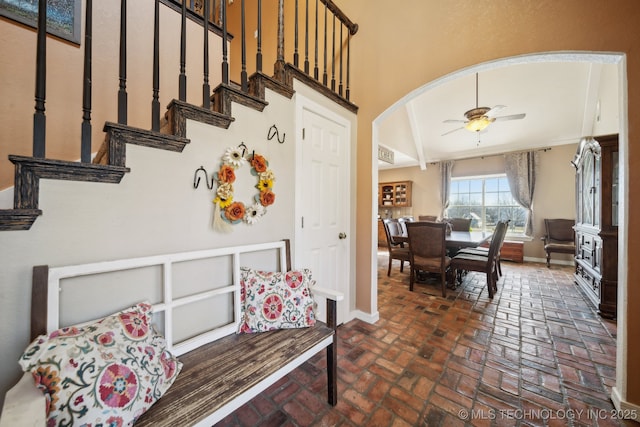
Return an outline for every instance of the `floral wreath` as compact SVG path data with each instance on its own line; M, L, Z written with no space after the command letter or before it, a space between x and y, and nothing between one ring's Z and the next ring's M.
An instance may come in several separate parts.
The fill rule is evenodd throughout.
M261 155L253 152L249 159L245 157L246 147L243 143L236 147L227 148L222 158L222 163L218 171L217 177L218 185L213 203L215 204L214 219L214 228L221 231L230 231L229 224L237 224L243 221L248 224L256 224L266 213L266 207L272 205L275 201L275 195L272 190L275 179L275 175L272 170L268 169L268 161ZM236 178L235 171L248 161L251 166L251 174L257 177L258 181L256 188L260 191L254 197L253 203L247 206L242 202L234 200L234 191L233 184Z

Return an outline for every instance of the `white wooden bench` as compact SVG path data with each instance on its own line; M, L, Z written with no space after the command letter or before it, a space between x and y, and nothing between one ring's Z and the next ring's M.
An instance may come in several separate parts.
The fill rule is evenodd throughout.
M317 322L314 327L248 334L236 334L240 314L239 295L240 265L274 271L287 271L291 267L289 241L278 242L234 247L55 268L44 266L34 267L33 273L31 334L33 338L61 327L60 316L68 305L61 306L60 293L65 291L61 284L67 279L72 279L72 293L79 289L77 281L94 276L134 272L137 281L139 275L149 269L159 270L149 275L161 277L162 286L161 299L153 302L154 319L157 313L163 321L162 329L169 348L183 362L183 367L175 382L163 397L157 402L136 422L136 426L164 426L187 425L210 426L224 418L320 351L326 348L327 366L328 404L337 404L337 370L336 303L344 298L340 292L316 286L312 289L314 297L326 298L326 323ZM233 322L182 340L174 335L174 321L180 308L218 297L232 302ZM231 272L228 285L182 295L175 280L176 270L191 271L190 262L207 272L214 266L229 265ZM3 425L11 419L12 405L16 404L8 392L3 413ZM118 301L118 306L124 307L136 301ZM263 260L251 265L252 257ZM265 269L265 263L275 265ZM97 292L94 298L102 299ZM88 285L94 281L87 279Z

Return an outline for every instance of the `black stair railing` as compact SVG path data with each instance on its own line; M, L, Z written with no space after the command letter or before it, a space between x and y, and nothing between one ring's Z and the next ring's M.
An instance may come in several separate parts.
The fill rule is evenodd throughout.
M350 40L359 28L330 0L315 0L313 5L304 0L304 63L302 72L348 101L350 96ZM210 109L211 92L209 78L209 32L211 27L221 34L222 48L222 85L230 84L228 45L233 40L228 31L227 1L213 0L193 1L154 0L153 41L153 71L151 113L151 131L160 132L160 64L160 3L170 4L181 13L179 74L178 79L178 99L185 103L187 99L187 77L186 73L187 51L186 28L187 19L201 19L204 31L203 40L195 42L202 46L203 62L202 107ZM46 0L39 0L36 66L36 80L33 143L33 157L46 158L46 118L45 113L46 91ZM81 140L80 148L81 162L88 163L91 157L92 59L92 43L93 21L92 0L87 0L85 22ZM274 78L283 83L287 83L285 52L285 24L294 25L293 67L299 69L298 47L300 6L299 0L291 0L290 6L295 11L293 23L285 20L285 0L278 0L276 13L278 29L275 52ZM120 0L119 52L117 106L117 122L121 125L127 125L128 100L127 87L127 0ZM249 90L247 64L246 1L240 0L240 23L235 23L234 28L240 28L241 57L240 90L246 94ZM254 5L257 9L256 73L261 73L263 56L262 45L262 1L258 0ZM313 36L313 73L310 69L310 40ZM322 78L320 78L320 65L322 55ZM331 16L331 29L329 25L329 12ZM328 74L329 67L331 71L330 82ZM327 43L330 35L332 44ZM220 22L219 28L214 21ZM320 2L324 5L320 11Z
M46 150L46 119L45 112L46 90L46 0L39 0L37 39L36 72L35 105L33 135L33 156L39 158L44 158Z
M127 125L127 113L128 102L126 88L126 73L127 45L126 41L127 33L127 18L126 14L127 8L127 0L121 0L120 29L119 61L119 87L117 104L118 106L118 124Z
M294 35L292 54L293 66L307 76L333 92L339 97L350 101L350 47L351 37L357 33L358 25L352 22L332 0L280 0L276 3L271 1L268 7L275 7L268 16L277 16L277 21L269 24L277 24L278 33L275 48L270 51L275 52L274 79L286 83L285 71L287 62L284 36L286 27L293 25ZM247 22L247 7L257 8L257 25L255 61L255 73L263 73L263 40L262 36L263 6L261 0L249 2L242 0L234 3L218 0L161 0L161 2L179 11L187 11L187 17L196 20L200 19L202 25L218 24L222 45L222 85L229 85L235 77L241 91L246 93L250 90L247 58L248 53ZM235 50L234 57L241 59L234 78L231 74L229 46ZM232 14L238 21L230 21L229 8L239 8L238 13ZM203 92L208 86L208 70L205 70L205 81L203 85ZM240 35L237 40L230 36L230 27ZM208 50L207 41L204 45L205 64L207 64ZM304 59L301 64L300 51L301 40ZM289 10L293 12L290 17L283 16ZM203 107L207 105L203 94ZM331 78L329 81L329 70L331 70ZM238 46L231 44L237 42Z
M160 80L160 65L159 67L160 60L159 56L160 50L160 45L159 36L160 32L159 7L159 0L155 0L154 9L154 23L153 30L154 28L153 47L153 81L152 83L153 89L151 108L152 106L152 130L159 133L160 127L160 104L159 100Z
M180 63L179 86L179 100L185 102L186 102L187 90L186 63L186 2L183 0L181 12L181 24L180 47Z
M84 65L83 78L83 120L81 126L81 162L86 163L91 163L91 153L92 131L91 121L92 89L91 83L92 75L92 0L86 0L85 33Z
M309 0L305 0L304 23L304 62L302 71L323 85L347 100L350 98L350 91L348 87L350 80L350 65L349 56L351 36L355 35L358 30L358 25L352 22L338 7L332 0L316 0L312 10L309 4ZM299 1L295 0L294 9L295 19L293 65L299 69L298 47L299 43ZM312 31L314 39L313 61L314 65L312 75L310 68L310 39ZM324 59L322 77L320 80L320 56ZM328 77L329 61L331 62L331 82ZM314 26L312 30L310 22L310 14L313 14ZM336 90L336 68L338 68L338 87ZM329 11L332 15L330 30L328 17ZM328 46L329 30L331 34L331 46ZM323 11L319 7L320 1L324 6ZM318 34L322 27L323 35ZM345 37L344 30L348 33ZM320 25L322 19L324 25ZM345 91L345 80L347 87ZM336 24L340 26L338 30Z
M204 31L203 38L203 108L210 109L211 103L211 89L209 83L209 60L210 62L209 53L209 19L203 19L203 27ZM205 17L210 17L211 2L205 1L203 11Z

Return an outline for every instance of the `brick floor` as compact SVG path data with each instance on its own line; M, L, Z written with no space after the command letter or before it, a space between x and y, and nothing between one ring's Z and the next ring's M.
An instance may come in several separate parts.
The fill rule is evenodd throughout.
M222 421L219 426L618 426L639 426L634 421L617 421L612 415L611 388L615 383L616 323L599 317L574 284L571 267L503 263L503 275L498 284L498 291L493 300L488 299L484 274L469 273L457 290L448 290L447 299L441 297L437 281L416 284L415 292L408 292L408 268L401 274L397 265L393 265L391 277L386 276L387 256L381 253L378 258L378 308L381 319L373 325L355 319L339 327L338 386L338 406L332 407L326 403L326 363L323 351Z

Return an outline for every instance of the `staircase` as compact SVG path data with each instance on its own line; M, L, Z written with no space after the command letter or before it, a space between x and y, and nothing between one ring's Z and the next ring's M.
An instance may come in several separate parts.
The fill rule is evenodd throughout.
M284 0L278 0L277 18L278 38L272 49L277 52L273 77L264 73L261 68L262 57L260 23L257 37L256 70L249 78L246 74L246 38L242 33L239 41L242 60L241 83L230 82L226 50L232 38L227 31L229 25L233 29L245 28L245 2L236 2L241 22L228 23L227 5L226 1L207 0L203 2L164 0L153 0L155 9L154 44L154 74L151 131L127 125L126 64L126 20L135 21L136 17L127 17L126 1L122 0L120 38L120 85L118 93L118 122L105 122L104 127L105 138L95 157L91 160L91 59L92 0L86 0L84 61L82 138L80 142L82 157L80 162L45 158L44 90L46 75L43 65L46 61L46 34L44 30L46 19L46 0L39 0L36 88L36 110L34 114L34 141L33 157L8 155L15 168L13 209L0 209L0 231L28 230L42 212L39 208L39 179L51 179L110 183L117 184L130 169L126 165L126 143L181 153L189 141L186 137L187 119L226 129L234 120L232 108L234 103L262 112L267 106L264 93L267 88L290 99L294 95L293 82L297 78L350 111L357 112L357 106L349 100L349 38L357 32L357 25L351 22L331 0L315 0L315 11L306 9L307 23L304 29L306 36L304 69L299 69L298 34L298 19L291 23L296 26L294 45L293 63L286 62L284 56ZM210 31L222 36L222 82L212 91L208 90L208 73L204 75L202 105L194 105L186 101L186 78L184 72L186 19L202 24L205 36L198 44L204 53L205 70L208 70L208 36ZM157 76L159 72L159 11L161 5L176 10L181 16L181 63L179 79L179 97L170 102L164 115L160 118ZM317 35L320 22L325 32L331 30L326 17L330 12L333 22L333 36L324 35L324 71L320 79L318 45L322 43ZM310 11L315 18L315 66L311 76L308 37L314 27L307 22ZM287 3L297 18L299 5L297 1ZM258 18L261 23L262 2L258 0L257 9ZM346 92L343 82L343 67L346 63ZM334 46L328 46L326 41L332 37ZM339 21L339 37L336 31L335 21ZM343 28L347 29L347 37L343 38ZM318 1L323 5L323 10L318 10ZM339 76L335 75L339 63ZM327 76L331 68L331 81ZM330 64L327 59L329 54L332 59ZM340 38L336 47L336 37ZM336 76L339 84L336 88Z

